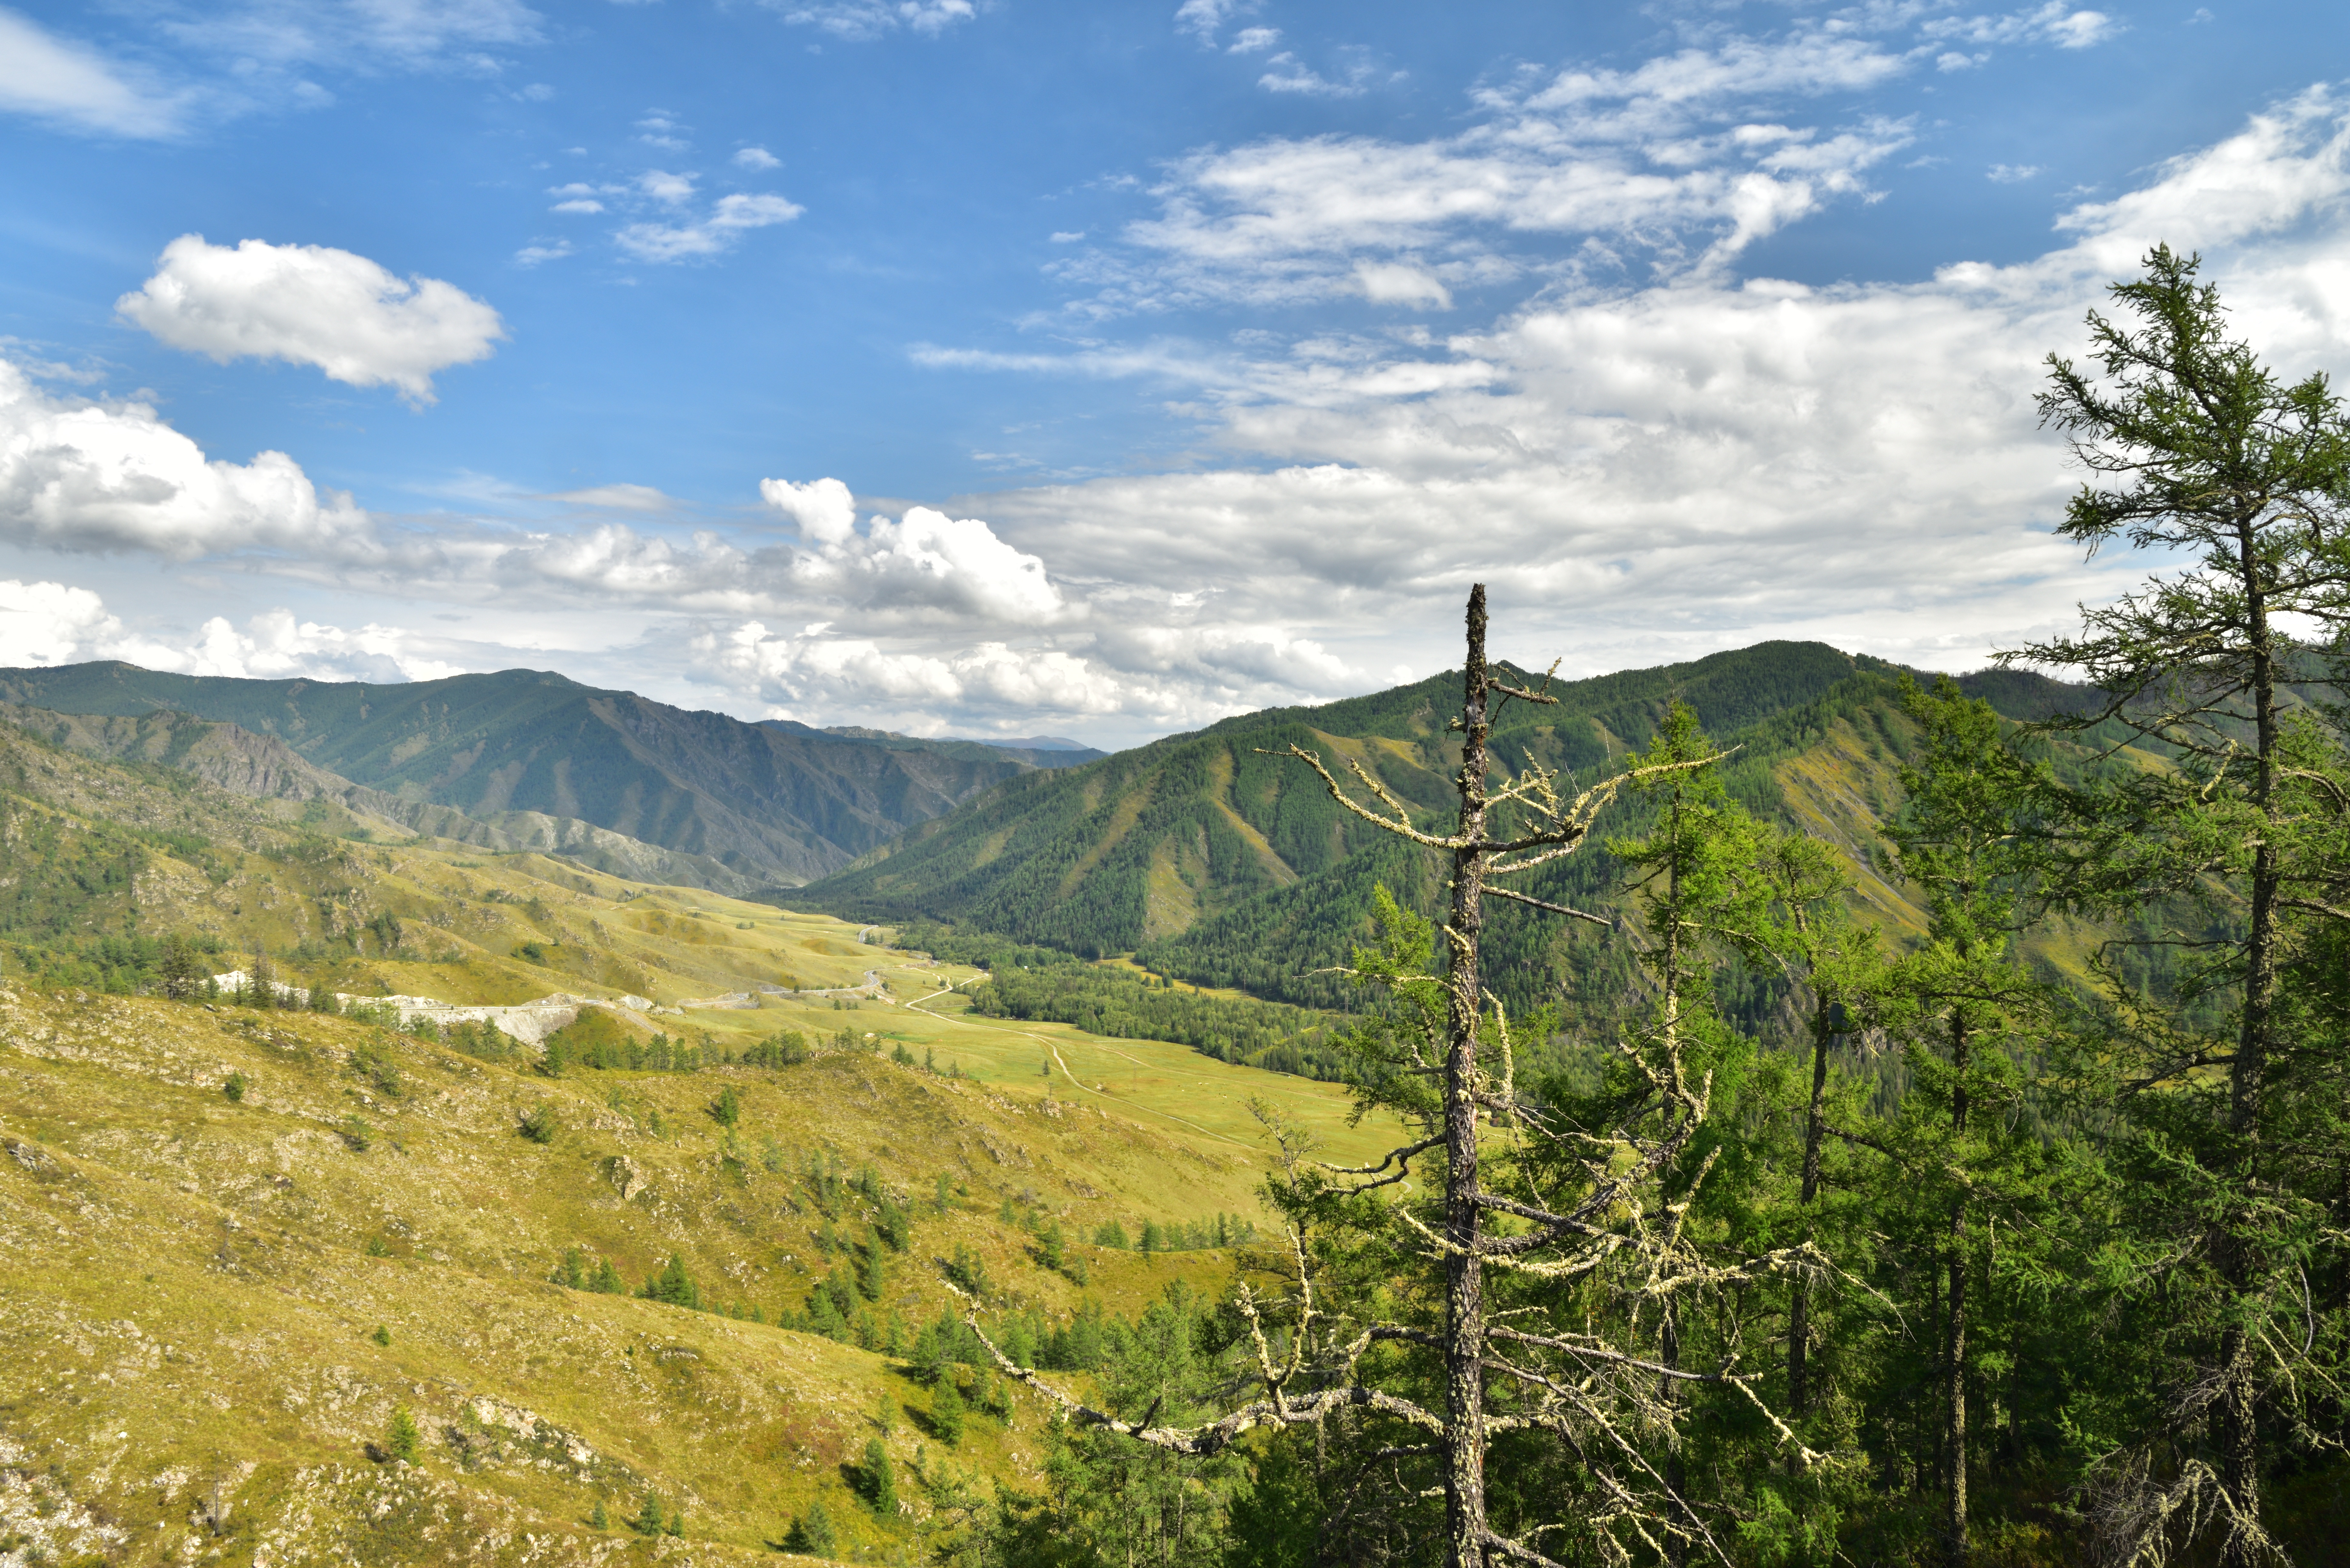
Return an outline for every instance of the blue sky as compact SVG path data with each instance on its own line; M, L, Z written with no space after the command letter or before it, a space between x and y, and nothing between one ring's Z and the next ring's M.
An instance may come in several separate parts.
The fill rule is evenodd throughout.
M1792 636L1937 666L1968 667L2121 587L2148 563L2079 560L2046 535L2072 479L2030 412L2042 355L2076 344L2082 311L2156 239L2203 250L2248 334L2289 369L2338 367L2350 328L2350 93L2341 12L2321 5L1433 5L833 0L529 6L509 0L172 5L120 3L0 11L0 665L110 657L203 672L388 679L527 664L706 708L939 732L1069 733L1116 745L1253 707L1367 691L1451 662L1465 585L1491 580L1506 652L1584 673Z

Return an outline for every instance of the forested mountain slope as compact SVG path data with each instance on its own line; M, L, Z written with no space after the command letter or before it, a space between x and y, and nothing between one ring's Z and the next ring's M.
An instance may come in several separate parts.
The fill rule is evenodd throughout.
M941 920L1094 955L1129 951L1149 967L1188 980L1318 1006L1345 1005L1349 993L1341 980L1310 971L1341 962L1366 928L1373 886L1383 881L1405 901L1431 910L1441 888L1438 861L1343 812L1307 767L1282 754L1292 742L1319 753L1336 769L1358 761L1433 827L1450 809L1459 745L1439 727L1458 701L1457 671L1332 705L1247 714L1061 774L1027 775L907 835L856 867L794 893L793 904L864 919ZM1688 701L1717 742L1740 748L1725 771L1733 792L1772 815L1799 819L1846 846L1881 918L1907 921L1902 895L1867 876L1872 807L1893 787L1893 754L1902 743L1895 666L1814 643L1770 643L1681 664L1555 684L1555 706L1511 703L1492 738L1498 763L1513 771L1536 763L1588 783L1649 741L1671 700ZM1552 919L1505 907L1488 911L1488 967L1514 1005L1546 996L1598 959L1572 954L1580 938ZM1535 895L1604 912L1615 870L1595 846L1527 884ZM2086 694L2031 674L1999 672L1967 682L2004 710L2031 718L2082 703ZM1519 670L1503 678L1539 683Z
M188 677L108 662L0 671L0 701L74 714L131 716L171 709L280 739L305 761L405 801L454 807L483 819L517 811L577 820L724 866L750 885L793 885L845 865L911 825L938 815L1001 781L1066 760L1068 754L837 734L675 708L634 694L588 688L554 673L515 670L397 685Z

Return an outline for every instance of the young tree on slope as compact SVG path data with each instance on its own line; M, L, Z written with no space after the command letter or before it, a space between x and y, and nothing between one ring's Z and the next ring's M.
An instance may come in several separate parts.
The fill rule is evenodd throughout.
M1639 1031L1617 1047L1646 1085L1608 1126L1567 1127L1517 1084L1515 1031L1480 976L1480 941L1487 898L1513 900L1577 919L1599 919L1496 883L1577 850L1597 815L1621 790L1705 766L1710 756L1648 762L1570 798L1548 770L1492 778L1487 743L1500 705L1555 700L1502 681L1485 662L1486 596L1481 584L1470 597L1456 819L1448 830L1428 828L1361 763L1351 764L1359 800L1317 754L1292 746L1346 810L1452 863L1442 972L1428 973L1417 921L1385 899L1383 950L1357 956L1357 969L1392 994L1383 1097L1419 1135L1375 1166L1300 1178L1283 1199L1293 1220L1294 1292L1281 1297L1242 1287L1234 1308L1261 1397L1206 1425L1157 1428L1155 1408L1130 1421L1085 1406L997 1353L997 1363L1083 1423L1180 1453L1213 1453L1252 1428L1311 1423L1344 1411L1368 1412L1394 1433L1368 1459L1432 1468L1444 1501L1441 1560L1452 1568L1556 1561L1544 1547L1624 1561L1666 1539L1694 1537L1721 1552L1655 1464L1683 1408L1661 1389L1705 1384L1748 1401L1804 1464L1815 1459L1754 1394L1757 1371L1673 1366L1652 1350L1663 1303L1747 1275L1700 1255L1682 1233L1689 1196L1704 1176L1681 1165L1708 1115L1712 1077L1689 1061L1679 1029ZM1389 1233L1404 1272L1357 1317L1318 1300L1308 1227L1334 1208ZM1578 1475L1571 1517L1513 1517L1497 1528L1489 1501L1489 1448L1496 1438L1547 1443ZM1409 1187L1416 1160L1436 1168L1423 1205ZM1488 1299L1496 1283L1510 1296L1505 1316Z
M2106 696L2102 709L2053 725L2079 732L2106 723L2150 741L2178 766L2106 778L2063 800L2070 833L2057 861L2064 888L2082 908L2133 924L2137 971L2159 983L2134 986L2109 966L2109 1027L2080 1055L2084 1072L2121 1074L2110 1091L2134 1137L2124 1149L2145 1253L2172 1299L2168 1406L2154 1434L2109 1466L2101 1517L2113 1547L2128 1562L2151 1561L2211 1525L2227 1568L2247 1568L2274 1554L2261 1519L2263 1407L2289 1425L2314 1393L2305 1347L2319 1342L2302 1269L2324 1215L2294 1189L2309 1144L2281 1133L2311 1102L2299 1087L2339 1052L2340 1035L2286 1027L2296 1003L2282 981L2313 939L2349 916L2331 897L2343 867L2312 845L2335 819L2343 792L2334 737L2305 705L2315 682L2338 682L2350 620L2350 426L2322 373L2286 387L2228 331L2216 288L2197 281L2198 258L2152 250L2143 277L2110 289L2128 318L2088 317L2098 374L2054 355L2039 409L2093 476L2071 500L2061 533L2095 550L2110 542L2186 556L2186 567L2104 607L2086 611L2080 633L2012 651L2006 659L2074 670Z

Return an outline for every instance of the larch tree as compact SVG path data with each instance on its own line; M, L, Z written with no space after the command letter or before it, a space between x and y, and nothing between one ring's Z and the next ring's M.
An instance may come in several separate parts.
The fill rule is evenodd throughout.
M2007 660L2074 672L2104 696L2095 711L2051 721L2050 729L2118 733L2176 761L2174 769L2130 770L2079 788L2059 803L2070 826L2056 867L2076 905L2129 928L2115 948L2137 947L2137 981L2109 969L2109 1023L2080 1060L2120 1074L2111 1099L2137 1131L2136 1208L2176 1309L2176 1371L2160 1428L2108 1466L2098 1516L2110 1550L2125 1561L2157 1562L2191 1538L2216 1532L2226 1568L2248 1568L2275 1553L2261 1516L2264 1410L2287 1424L2314 1390L2303 1347L2318 1341L2304 1293L2308 1227L2321 1221L2282 1179L2295 1150L2277 1135L2290 1082L2312 1068L2322 1038L2283 1027L2293 1002L2282 982L2318 929L2341 920L2338 860L2303 851L2342 795L2333 737L2312 701L2340 680L2350 613L2350 423L2322 373L2285 385L2229 328L2216 287L2198 281L2199 259L2157 246L2141 277L2111 287L2122 319L2090 313L2093 368L2052 355L2040 411L2091 475L2071 500L2059 534L2095 551L2114 543L2169 556L2183 565L2103 607L2085 608L2079 632L2008 652Z

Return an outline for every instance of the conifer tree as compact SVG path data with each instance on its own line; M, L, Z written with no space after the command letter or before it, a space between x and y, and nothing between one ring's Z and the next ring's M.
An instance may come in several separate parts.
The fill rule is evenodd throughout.
M886 1518L895 1515L898 1506L898 1498L890 1461L882 1440L876 1437L869 1439L864 1451L862 1471L868 1496L876 1512Z
M962 1435L965 1417L964 1403L955 1376L950 1374L940 1378L934 1386L930 1417L930 1423L934 1436L941 1442L951 1447L959 1445Z
M418 1459L420 1446L420 1431L411 1414L405 1406L395 1407L388 1431L386 1448L393 1459L413 1463Z
M2288 1024L2294 1005L2283 984L2298 951L2350 916L2330 898L2343 867L2316 848L2344 794L2338 755L2306 702L2345 674L2340 659L2350 627L2350 424L2323 373L2283 385L2229 328L2216 287L2198 281L2199 259L2157 246L2139 277L2109 289L2122 319L2089 313L2094 369L2053 355L2040 410L2091 477L2070 500L2060 533L2095 551L2112 543L2173 555L2183 566L2106 607L2084 609L2081 631L2014 650L2008 659L2074 671L2105 697L2095 711L2052 720L2048 728L2083 733L2099 726L2143 740L2178 765L2105 777L2057 797L2070 831L2056 858L2064 890L2083 909L2124 923L2145 985L2108 963L2106 1026L2074 1059L2085 1074L2116 1075L2109 1101L2137 1136L2121 1153L2138 1171L2128 1193L2149 1265L2174 1302L2164 1352L2177 1358L2165 1417L2106 1469L2098 1515L2116 1552L2157 1559L2209 1523L2226 1568L2250 1568L2273 1552L2261 1517L2261 1472L2282 1424L2289 1430L2312 1391L2300 1264L2320 1212L2293 1199L2290 1176L2314 1151L2280 1124L2303 1103L2293 1087L2326 1054Z

